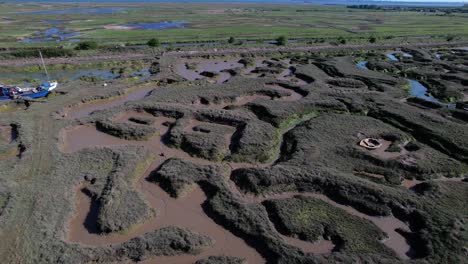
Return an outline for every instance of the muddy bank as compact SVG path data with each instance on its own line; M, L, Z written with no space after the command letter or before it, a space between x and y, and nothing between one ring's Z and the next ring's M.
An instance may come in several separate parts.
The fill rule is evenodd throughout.
M327 254L331 253L335 246L332 241L322 239L318 241L313 243L302 240L292 237L281 235L284 240L290 245L296 247L300 249L304 252L306 253L319 254Z
M238 63L238 59L234 58L235 59L183 59L178 61L174 68L176 73L186 79L191 81L196 80L203 79L207 77L210 79L214 79L216 83L223 83L228 80L232 77L228 70L239 68L243 66L242 64Z
M76 213L69 222L67 241L76 242L86 245L91 245L96 246L120 243L153 230L167 226L185 227L200 234L206 235L214 240L214 246L198 255L194 256L190 255L186 255L167 257L157 257L143 262L146 263L159 263L163 262L178 263L190 263L209 256L218 254L241 257L246 259L250 263L265 263L263 259L255 250L250 247L241 239L235 236L216 223L203 212L202 205L206 201L206 196L200 188L194 186L190 192L183 198L172 198L157 185L146 181L146 176L152 171L152 167L134 184L138 191L143 194L147 203L155 210L156 216L131 229L131 230L121 233L114 233L107 235L97 234L95 226L95 219L97 207L85 193L78 191L76 201Z
M10 144L11 143L16 140L16 139L18 136L18 132L16 126L10 125L6 125L4 126L0 126L0 143Z
M406 188L411 189L417 185L421 183L430 182L461 182L465 180L467 178L465 177L452 177L454 178L440 177L442 178L433 179L428 181L424 181L415 179L403 179L401 185Z
M191 157L186 153L180 150L167 147L162 141L162 135L166 134L169 128L166 123L173 123L174 119L162 117L156 117L142 113L132 111L122 113L114 117L115 121L130 122L131 117L143 117L152 119L152 126L157 128L161 132L146 142L125 140L117 138L101 132L91 125L82 125L64 129L61 133L62 151L72 153L88 147L121 146L126 145L133 146L143 146L157 155L157 159L146 172L144 176L135 183L135 189L144 196L146 201L155 211L156 216L142 223L123 233L112 233L107 235L97 234L95 226L95 217L96 203L79 190L77 194L76 206L77 214L70 220L69 225L68 241L94 246L120 243L155 229L171 225L186 227L193 231L210 236L215 240L215 246L198 256L181 256L156 258L156 262L165 261L186 263L188 260L193 261L213 255L221 254L237 256L245 258L251 263L264 263L263 258L253 249L245 244L243 240L231 234L212 220L203 212L202 205L206 199L204 193L197 187L188 192L186 197L177 199L169 197L167 193L161 190L158 185L148 182L145 178L167 158L174 157L190 160L195 163L208 164L208 161ZM195 121L187 124L183 129L192 131L202 126L210 123ZM232 166L242 166L234 164Z
M100 100L94 101L87 103L82 103L77 106L73 106L65 110L64 116L69 119L74 119L86 117L95 111L102 110L121 105L125 104L126 102L143 99L154 88L150 87L144 87L146 88L141 88L130 91L123 95L118 96Z

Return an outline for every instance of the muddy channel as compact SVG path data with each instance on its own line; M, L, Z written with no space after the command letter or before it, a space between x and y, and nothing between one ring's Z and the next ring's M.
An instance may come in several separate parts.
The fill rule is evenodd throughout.
M158 129L159 134L154 136L147 141L138 141L124 140L98 131L94 125L80 125L63 129L60 135L62 152L72 153L88 147L123 146L143 146L154 153L158 157L141 178L136 181L135 189L144 196L145 200L156 212L156 216L146 221L127 232L104 235L97 233L96 220L97 206L85 193L81 192L81 185L76 192L76 213L70 220L68 226L67 241L96 246L120 243L142 234L165 226L172 225L186 227L196 232L210 236L216 242L213 247L196 256L188 255L168 257L158 257L147 261L146 263L188 263L212 255L223 254L244 257L251 263L261 263L265 261L258 252L246 244L241 238L237 237L216 223L204 213L201 205L206 200L206 196L197 186L186 196L178 199L172 198L157 185L147 181L146 176L168 158L175 157L201 164L212 164L210 161L193 157L181 150L167 147L161 140L162 136L168 132L167 122L174 123L175 119L164 117L155 117L150 114L131 111L116 115L113 120L126 123L130 117L150 117L154 119L154 127ZM361 218L368 219L385 232L389 238L382 242L393 250L402 258L406 258L410 248L406 241L395 229L400 228L408 230L406 225L394 217L372 217L359 212L351 207L337 204L325 196L316 194L286 193L281 195L271 196L266 198L252 197L241 195L248 202L259 203L266 199L274 199L287 198L297 195L305 195L318 198ZM322 240L312 243L291 237L281 235L286 242L306 252L317 254L326 254L332 252L334 245L330 240ZM194 127L206 123L195 120L191 120L184 128L185 131L193 131ZM231 169L246 167L259 166L259 164L231 163L226 163ZM226 140L230 141L234 128L226 136Z
M167 133L169 129L168 123L175 123L175 119L164 117L156 117L148 113L134 112L124 112L113 117L113 121L128 122L130 117L146 117L154 120L153 126L160 132L146 141L136 141L120 139L97 130L95 126L90 124L64 128L60 133L60 151L67 153L72 153L86 148L116 146L141 146L146 148L157 157L142 176L134 182L135 189L142 195L149 206L155 210L155 216L150 218L128 231L103 235L97 232L97 203L93 201L82 191L83 185L77 187L75 198L75 214L69 219L66 240L70 242L78 243L89 246L100 246L125 242L135 237L159 228L172 225L187 228L195 232L209 236L214 240L214 246L195 256L189 255L154 257L142 263L192 263L197 260L213 255L225 255L245 258L250 263L265 263L263 257L253 248L246 244L244 240L234 235L223 227L214 222L203 210L202 205L207 198L204 192L196 185L186 196L178 198L172 198L156 184L147 181L148 175L168 158L175 157L199 164L214 164L210 161L190 156L184 151L166 146L162 141L163 135ZM338 204L325 196L317 194L287 193L280 195L270 196L265 198L253 197L241 194L245 201L259 203L266 199L281 199L301 195L315 197L344 210L350 214L369 220L388 235L388 239L382 242L397 253L400 258L407 259L410 248L404 237L394 230L398 228L408 230L407 225L393 216L385 217L372 217L359 212L351 207ZM72 119L85 117L93 112L124 104L125 102L144 98L152 88L142 88L113 99L84 104L67 110L66 117ZM182 63L177 66L177 70L185 74L187 79L198 79L200 71L216 71L220 73L217 78L217 82L221 83L227 80L223 74L231 74L222 70L243 67L236 58L228 61L220 60L200 61L196 67L197 71L188 69L187 62ZM268 84L267 88L284 92L289 95L277 99L262 95L241 96L234 102L209 105L214 108L222 108L228 105L242 105L257 99L262 99L290 101L300 100L304 96L291 89L285 88L276 84ZM287 236L281 235L286 242L306 252L317 254L324 254L331 253L335 245L330 241L323 239L313 243ZM268 166L272 164L252 164L223 162L232 169L245 167ZM195 120L191 120L183 129L187 132L194 131L194 127L207 123ZM292 75L289 62L285 62L289 67L276 77L291 81ZM226 140L229 146L235 128L227 129ZM256 67L263 65L263 60L256 60Z
M83 125L66 129L62 133L62 151L67 152L74 152L87 147L130 145L143 145L155 154L164 153L164 157L159 156L148 168L143 176L134 183L137 191L142 194L146 201L156 212L156 216L145 221L128 232L103 235L96 232L96 226L97 206L86 194L81 191L81 186L77 189L76 196L75 215L70 219L68 226L67 241L92 246L99 246L124 242L132 238L161 227L172 226L186 227L195 232L209 236L215 241L214 246L195 256L191 255L186 255L154 258L144 263L190 263L209 256L222 254L227 255L243 257L250 263L264 263L265 261L257 251L246 244L241 238L237 237L216 223L203 212L202 205L207 198L202 190L197 186L183 198L172 198L157 185L146 180L150 173L169 157L177 157L197 163L209 164L210 162L202 159L194 158L180 150L167 147L161 141L161 136L157 135L145 142L123 140L98 131L94 126ZM159 129L161 135L165 134L168 129L163 123L168 122L174 122L174 119L163 117L156 117L155 127ZM134 113L126 113L116 117L117 120L123 121L130 116L134 116ZM185 129L190 129L203 122L193 121Z

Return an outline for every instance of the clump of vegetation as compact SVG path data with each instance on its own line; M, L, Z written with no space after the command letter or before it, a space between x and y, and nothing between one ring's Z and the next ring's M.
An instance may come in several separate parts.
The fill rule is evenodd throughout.
M206 259L196 261L195 264L244 264L246 263L245 259L239 258L240 257L222 256L211 256Z
M151 125L153 124L155 120L153 118L145 117L141 117L137 116L135 117L131 117L130 116L129 121L139 124L147 125Z
M78 43L77 44L75 48L77 50L94 50L98 48L98 43L95 41L82 41Z
M158 131L154 128L149 126L143 125L131 124L123 123L119 123L107 120L103 120L105 121L100 121L96 122L96 128L103 132L123 139L130 140L146 140Z
M334 251L353 253L373 253L384 254L392 256L394 254L378 240L385 239L386 235L381 230L369 221L360 218L349 214L345 211L318 199L307 197L299 196L294 198L274 200L268 200L263 203L267 209L268 213L280 232L284 232L285 235L292 236L297 236L303 240L314 242L318 240L322 237L333 241L336 246Z
M287 45L288 41L287 37L283 35L283 36L278 37L276 40L276 44L280 46L284 46Z
M190 70L196 70L198 65L198 63L196 62L187 62L185 65L186 68Z
M234 129L231 127L207 124L199 125L193 128L193 131L186 131L177 126L172 128L168 139L171 144L180 148L194 156L201 157L209 160L220 161L224 159L229 149L229 145L226 140L225 135L233 132Z
M154 172L153 172L148 180L156 182L168 193L173 197L182 197L190 187L197 182L218 177L222 174L222 169L220 166L208 165L201 165L175 158L169 158Z
M255 65L255 59L250 57L245 57L241 59L237 62L244 65L244 67L251 66Z
M202 76L204 76L209 78L213 78L219 75L219 73L214 71L204 71L199 74Z
M160 46L161 44L159 39L157 38L154 38L150 39L147 43L148 46L152 48L156 48Z
M235 38L231 36L228 40L229 45L230 44L234 44L236 41L236 39Z
M371 36L369 39L369 43L376 43L377 42L377 38L375 36Z
M3 211L6 207L10 198L10 195L7 193L0 192L0 216L2 215Z
M149 72L152 74L158 74L161 70L161 65L159 61L154 61L149 68Z
M197 234L190 231L189 229L171 226L168 226L149 232L123 243L111 247L111 253L109 258L104 261L101 257L99 261L114 262L130 259L137 262L147 259L153 256L167 256L183 254L199 254L202 250L212 246L213 242L208 236Z
M338 40L339 43L344 45L345 44L347 43L346 39L343 37L339 37Z
M90 76L84 75L86 76L81 76L80 75L79 80L87 82L95 82L102 81L103 79L103 78L96 76Z
M156 57L155 49L159 47L160 47L161 44L159 39L157 38L153 38L149 40L146 44L150 47L154 57L155 55Z

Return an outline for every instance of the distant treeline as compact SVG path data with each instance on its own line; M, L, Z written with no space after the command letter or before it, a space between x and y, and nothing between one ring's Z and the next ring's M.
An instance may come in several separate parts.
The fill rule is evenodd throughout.
M459 7L427 7L405 6L390 6L374 5L370 5L365 4L361 5L348 5L347 8L360 9L378 10L387 11L404 11L423 12L427 12L434 13L438 12L451 13L468 13L468 4L463 5L465 6Z

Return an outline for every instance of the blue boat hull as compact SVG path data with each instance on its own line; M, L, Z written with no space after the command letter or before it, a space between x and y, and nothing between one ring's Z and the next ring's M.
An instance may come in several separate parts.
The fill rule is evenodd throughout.
M31 98L38 98L48 96L46 95L50 92L47 90L42 90L36 93L26 94L27 95L22 95L23 99L24 97Z
M30 99L45 97L50 92L48 91L41 91L37 93L28 94L26 95L22 95L21 98L32 98ZM8 100L12 99L11 97L7 96L0 96L0 101L3 100Z
M38 91L34 93L22 93L16 94L17 98L31 98L29 99L39 98L47 96L50 91L54 89L57 85L57 83L52 84L48 82L42 84L38 87ZM0 87L0 100L5 100L14 99L10 96L9 92L9 88L4 88Z

